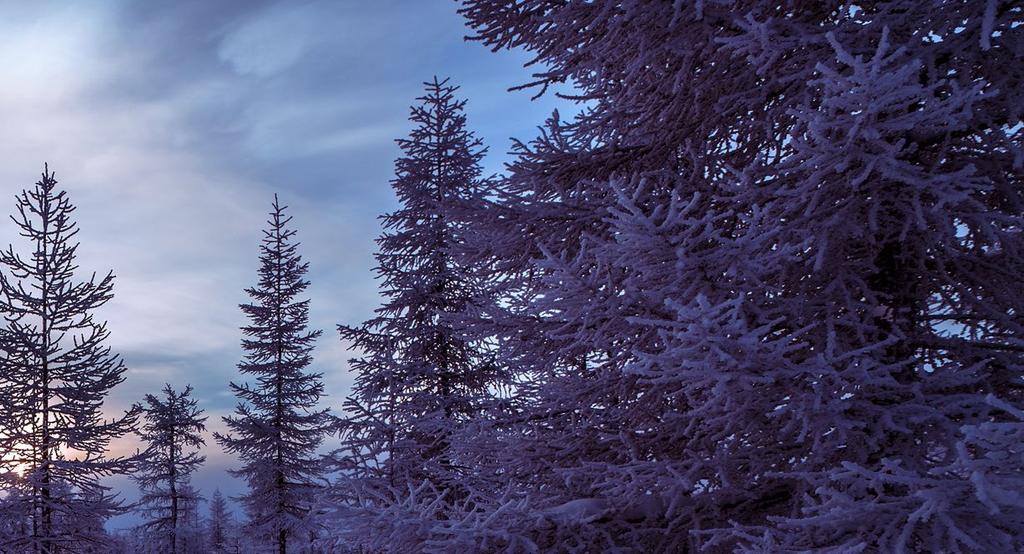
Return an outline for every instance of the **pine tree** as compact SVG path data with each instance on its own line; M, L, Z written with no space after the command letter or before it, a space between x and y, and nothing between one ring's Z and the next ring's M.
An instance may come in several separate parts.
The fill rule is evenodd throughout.
M238 367L242 373L254 377L255 385L231 383L231 388L240 401L233 416L224 417L229 433L214 436L228 452L239 455L245 465L232 473L248 481L249 491L240 498L250 519L249 524L259 537L269 537L280 553L285 554L290 536L301 542L316 525L311 510L313 495L321 486L322 465L316 451L329 429L328 411L316 409L323 390L320 374L303 371L311 362L313 345L320 332L307 330L309 301L296 299L309 286L304 276L309 267L297 252L298 243L291 243L296 231L286 228L292 217L286 217L276 196L262 243L258 286L245 290L254 302L240 307L252 323L242 329L246 337L241 344L247 355Z
M397 140L403 154L396 162L396 177L391 183L403 207L382 217L385 230L378 242L378 271L386 303L376 311L377 316L358 327L338 326L342 338L363 355L350 362L357 375L353 394L346 400L347 417L341 422L343 448L334 455L343 476L337 489L343 502L367 510L341 524L361 537L356 540L370 540L369 548L400 548L402 528L411 526L389 510L402 508L411 487L421 490L416 509L427 508L416 516L431 519L450 517L451 506L467 499L466 471L460 464L453 440L460 423L475 415L495 378L493 364L462 337L451 319L467 310L474 298L473 286L452 253L461 231L453 214L477 197L480 184L481 141L465 128L464 100L455 99L456 87L434 77L409 118L416 125L408 139Z
M1015 283L1023 268L1021 225L1022 78L1013 56L1024 40L1021 10L1006 2L825 4L687 2L571 2L471 0L462 9L478 39L493 49L521 47L536 55L538 87L572 81L589 105L568 123L555 116L535 141L516 144L517 155L487 217L476 224L475 256L500 272L505 312L483 327L499 340L502 365L523 369L523 409L495 427L493 442L507 445L501 465L525 504L505 504L461 529L478 540L517 537L543 548L643 551L838 552L1009 552L1023 549L1020 454L1004 455L1021 428L1021 292Z
M16 197L17 214L11 217L31 246L27 257L11 246L0 254L0 263L8 270L0 274L0 309L7 323L2 340L5 435L14 446L1 461L6 471L4 502L26 518L7 545L20 551L41 552L75 551L107 543L101 522L122 510L122 506L99 481L102 477L128 472L132 459L105 457L108 442L133 430L138 413L136 407L118 419L104 420L102 412L103 398L124 379L125 365L104 343L109 335L106 325L93 320L92 312L112 298L114 273L110 272L97 280L95 274L86 281L75 280L78 228L71 218L74 209L64 191L58 190L55 177L46 167L39 182Z
M226 500L218 488L213 494L210 505L210 509L207 538L208 538L208 549L211 554L224 554L228 552L229 536L232 532L232 523Z
M189 385L181 392L177 392L167 383L162 391L163 398L149 394L145 396L144 421L140 435L147 447L134 476L143 492L139 505L147 520L143 525L151 537L157 541L161 552L179 553L183 551L186 506L198 503L198 497L189 484L191 475L206 461L197 451L206 444L201 435L205 428L205 420Z

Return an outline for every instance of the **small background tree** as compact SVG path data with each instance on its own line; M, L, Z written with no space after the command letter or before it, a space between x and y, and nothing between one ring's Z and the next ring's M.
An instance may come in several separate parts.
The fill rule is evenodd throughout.
M224 554L230 552L231 536L235 532L234 525L226 500L218 488L211 497L207 530L208 551L212 554Z
M195 526L194 518L199 500L198 493L190 486L190 477L206 460L197 450L206 444L201 435L205 428L205 420L189 385L182 392L176 392L168 383L163 389L162 397L146 394L143 410L144 421L140 435L147 447L134 477L143 491L139 504L146 521L143 527L160 552L175 554L197 551L198 547L191 535Z

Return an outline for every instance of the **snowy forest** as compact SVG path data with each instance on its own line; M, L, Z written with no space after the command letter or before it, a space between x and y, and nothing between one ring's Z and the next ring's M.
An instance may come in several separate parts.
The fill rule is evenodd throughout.
M408 91L410 134L400 138L390 186L398 204L373 231L379 304L372 318L321 331L310 322L309 257L303 257L303 220L293 217L286 194L265 198L266 224L252 230L252 280L235 284L247 296L236 377L221 386L237 405L205 439L211 417L190 384L174 378L113 418L103 408L110 392L131 379L106 322L94 315L119 291L115 273L80 270L75 177L52 158L36 180L3 206L18 230L0 254L0 553L448 553L1024 553L1024 4L1011 0L856 1L742 0L467 0L447 6L465 22L466 48L527 52L532 79L509 90L560 96L579 110L533 122L535 135L515 138L503 171L485 172L487 149L466 112L474 101L442 67L425 69L423 88ZM246 484L241 496L197 488L192 477L214 450L233 457L232 475ZM352 357L346 368L320 363L314 346L341 340ZM144 445L132 453L111 452L110 442L130 434ZM348 371L351 390L327 390L324 375ZM108 482L129 477L140 494L128 501ZM135 513L140 524L113 530L109 518Z

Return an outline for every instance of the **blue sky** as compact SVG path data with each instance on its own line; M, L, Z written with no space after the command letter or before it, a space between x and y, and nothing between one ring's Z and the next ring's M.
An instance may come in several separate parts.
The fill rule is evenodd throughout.
M290 207L310 270L311 322L326 332L317 347L315 369L325 373L326 405L339 405L351 382L346 361L351 355L333 330L337 323L357 323L367 318L379 300L371 267L379 215L396 207L389 183L398 149L392 140L408 133L407 110L432 75L451 76L466 98L469 125L491 149L484 166L488 174L501 170L512 137L529 138L553 108L570 109L550 94L531 102L531 92L507 92L507 88L530 80L524 52L493 54L477 43L463 41L467 31L453 1L185 1L162 3L143 1L0 2L0 160L0 213L12 212L14 194L35 181L47 161L79 210L82 272L115 270L115 298L97 314L110 322L111 343L130 367L125 382L112 393L106 409L115 413L163 385L192 383L214 431L235 403L225 385L237 376L243 288L255 282L258 241L274 192ZM217 486L230 496L243 488L224 471L235 463L208 437L208 463L194 481L207 495ZM0 243L18 242L11 224L0 224ZM117 479L112 483L131 500L135 485ZM113 445L116 452L135 450L134 438ZM112 521L114 528L134 523L132 516Z

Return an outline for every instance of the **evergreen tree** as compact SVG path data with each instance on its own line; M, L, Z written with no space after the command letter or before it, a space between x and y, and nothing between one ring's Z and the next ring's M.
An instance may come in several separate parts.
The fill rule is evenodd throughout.
M189 551L183 546L187 525L185 516L190 506L194 508L199 499L189 483L192 474L206 460L197 450L206 444L200 434L205 430L205 418L192 395L192 387L187 385L183 392L175 392L167 383L163 389L163 399L150 394L145 396L144 421L140 435L148 445L134 476L143 493L139 504L146 519L144 526L150 536L156 540L160 552L175 554Z
M208 538L208 549L211 554L223 554L228 552L229 536L231 532L232 523L226 500L225 500L219 489L214 491L211 499L207 538Z
M248 481L249 491L240 498L250 519L249 525L258 537L270 539L281 554L286 552L291 536L301 543L316 524L311 509L314 494L320 487L322 464L316 452L329 428L328 412L316 408L323 391L321 374L303 371L311 362L313 345L320 332L307 330L309 301L296 299L309 286L304 276L309 267L297 252L298 243L291 243L296 231L286 228L292 217L286 217L276 195L262 242L258 286L245 290L254 303L240 305L251 323L242 329L246 337L241 344L247 355L238 367L242 373L255 379L255 385L231 383L231 388L240 401L233 416L224 417L229 433L215 437L227 451L238 455L245 465L232 473Z
M567 550L798 552L1009 552L1023 549L1020 450L1006 450L1022 428L1021 292L1022 242L1021 161L1024 107L1017 51L1024 40L1021 9L1006 1L919 3L896 0L863 4L748 2L572 2L469 0L462 9L478 39L494 49L523 47L535 55L537 86L573 82L588 107L570 122L554 117L534 142L516 144L518 156L495 195L490 217L478 220L474 256L501 271L505 312L478 327L500 340L501 364L520 369L527 399L487 439L509 454L497 460L522 503L495 501L487 514L448 527L449 536L516 550L511 541Z
M495 378L493 364L461 336L451 319L466 311L474 299L474 288L452 253L462 231L453 215L479 195L482 143L465 127L464 100L455 99L456 87L434 77L409 118L415 125L409 138L396 141L402 149L392 186L403 207L383 217L384 234L378 239L377 269L386 303L376 311L377 316L358 327L338 326L342 338L363 355L350 362L357 375L353 393L346 401L347 416L341 423L343 448L334 455L342 476L336 490L342 503L363 509L350 513L342 526L371 548L403 548L397 545L421 539L401 535L418 526L397 513L410 501L409 489L420 490L411 508L428 521L449 517L452 505L467 500L467 468L461 467L453 440L461 423L475 415Z
M129 471L132 459L106 457L108 442L133 430L138 413L136 407L118 419L104 420L101 407L108 392L123 380L125 368L120 358L104 344L109 334L105 323L94 322L92 312L112 298L114 275L110 272L97 280L95 274L87 280L75 280L78 228L71 218L74 209L64 191L58 190L55 176L46 168L34 188L16 195L17 214L11 217L30 246L26 255L11 246L0 254L0 263L8 270L0 274L0 308L7 325L0 337L3 353L4 435L12 446L1 460L5 470L4 503L24 518L6 544L11 549L39 553L82 551L108 542L101 522L123 510L121 505L99 481L103 477Z

